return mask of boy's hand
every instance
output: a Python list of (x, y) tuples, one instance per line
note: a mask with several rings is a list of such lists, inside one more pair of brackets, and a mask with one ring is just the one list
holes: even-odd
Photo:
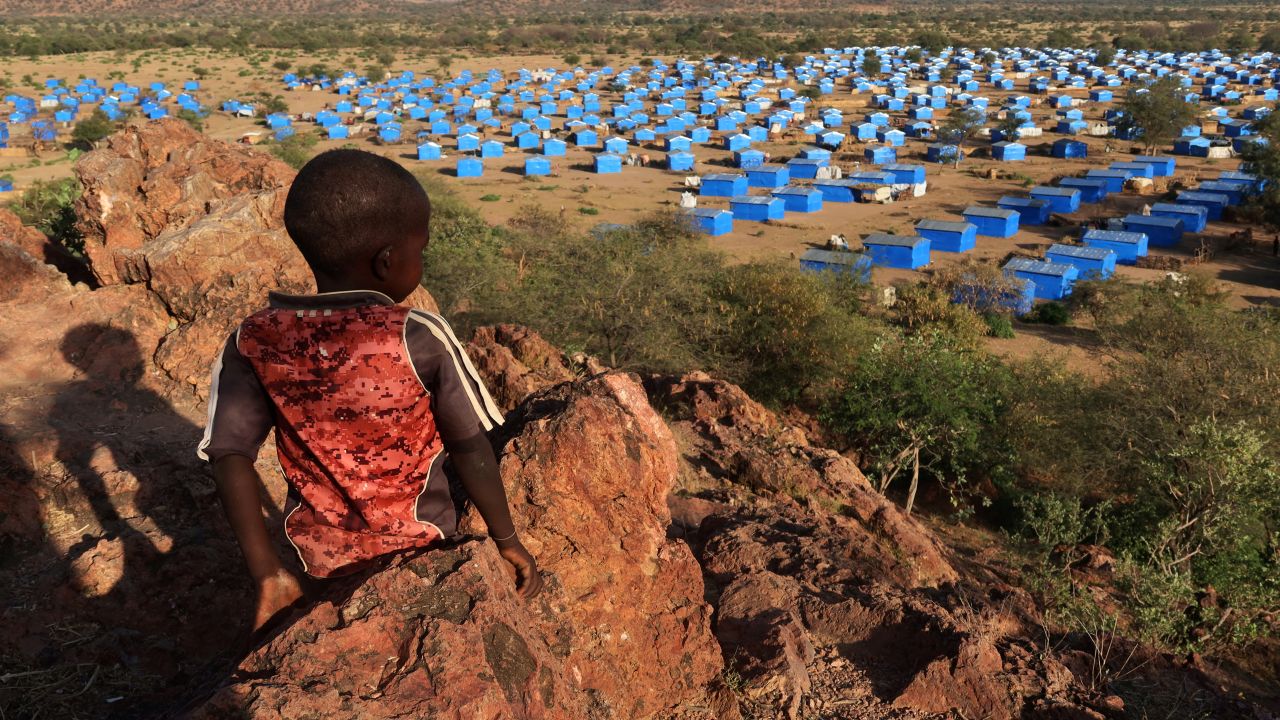
[(499, 545), (500, 554), (506, 562), (512, 566), (516, 575), (516, 586), (518, 594), (525, 599), (530, 599), (536, 596), (542, 588), (543, 582), (542, 578), (538, 571), (535, 560), (519, 541), (515, 540), (512, 544), (503, 543)]
[(253, 626), (254, 633), (259, 630), (281, 611), (287, 608), (303, 596), (303, 591), (300, 584), (294, 575), (283, 568), (257, 581), (257, 600)]

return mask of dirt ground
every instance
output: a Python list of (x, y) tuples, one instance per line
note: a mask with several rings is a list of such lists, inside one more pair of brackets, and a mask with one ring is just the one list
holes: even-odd
[[(771, 257), (794, 258), (838, 232), (852, 240), (873, 232), (912, 234), (913, 224), (922, 219), (956, 219), (969, 204), (993, 205), (1003, 195), (1025, 195), (1028, 188), (1125, 159), (1139, 149), (1123, 142), (1079, 135), (1091, 148), (1088, 159), (1064, 160), (1048, 157), (1048, 147), (1062, 135), (1046, 131), (1042, 137), (1024, 138), (1029, 154), (1024, 162), (1002, 163), (981, 157), (990, 141), (976, 138), (967, 149), (972, 155), (958, 166), (927, 164), (928, 194), (885, 205), (827, 203), (819, 213), (790, 213), (783, 222), (736, 222), (734, 232), (709, 241), (737, 261)], [(730, 170), (732, 155), (715, 145), (695, 146), (695, 171), (672, 173), (660, 167), (624, 167), (621, 174), (599, 175), (590, 170), (594, 149), (570, 147), (566, 157), (553, 159), (551, 177), (525, 178), (521, 168), (529, 152), (506, 147), (504, 157), (486, 159), (483, 178), (455, 178), (453, 138), (443, 138), (444, 159), (418, 162), (413, 139), (419, 123), (405, 122), (405, 143), (382, 146), (367, 135), (348, 140), (320, 140), (316, 151), (352, 144), (395, 158), (413, 171), (436, 171), (490, 222), (503, 223), (530, 203), (559, 210), (567, 221), (586, 229), (598, 223), (628, 223), (652, 211), (677, 205), (685, 176)], [(252, 68), (246, 57), (201, 50), (143, 54), (140, 69), (134, 73), (128, 57), (104, 53), (40, 60), (14, 60), (4, 70), (12, 83), (27, 73), (38, 83), (45, 77), (94, 77), (106, 85), (113, 70), (134, 84), (162, 80), (177, 88), (199, 66), (211, 71), (196, 96), (214, 112), (204, 121), (207, 134), (227, 140), (266, 130), (253, 119), (230, 117), (216, 110), (223, 100), (263, 92), (283, 95), (292, 113), (317, 112), (338, 100), (329, 92), (285, 91), (270, 63), (282, 55), (259, 55), (259, 68)], [(1199, 266), (1223, 284), (1238, 307), (1280, 304), (1280, 259), (1271, 254), (1270, 239), (1255, 228), (1256, 244), (1224, 253)], [(1097, 360), (1084, 338), (1057, 330), (1023, 325), (1015, 340), (992, 340), (991, 349), (1006, 356), (1059, 355), (1079, 370), (1097, 370)], [(1050, 244), (1072, 234), (1067, 227), (1034, 226), (1006, 239), (980, 237), (976, 249), (964, 255), (996, 263), (1012, 253), (1037, 255)], [(0, 158), (0, 174), (11, 174), (19, 191), (32, 181), (68, 176), (73, 164), (61, 150), (36, 161), (26, 158)], [(564, 61), (554, 56), (487, 56), (454, 59), (449, 71), (559, 67)], [(1157, 195), (1113, 195), (1100, 205), (1084, 205), (1072, 220), (1120, 216), (1157, 200)], [(1180, 157), (1174, 182), (1189, 185), (1238, 167), (1238, 161)], [(1203, 240), (1244, 229), (1234, 223), (1212, 222), (1203, 235), (1188, 234), (1179, 247), (1153, 249), (1151, 253), (1192, 257)], [(870, 112), (868, 95), (837, 94), (821, 98), (815, 106), (842, 109), (847, 124)], [(782, 163), (810, 144), (797, 129), (773, 142), (754, 145)], [(285, 56), (296, 66), (320, 62), (336, 67), (362, 69), (370, 62), (352, 53)], [(434, 57), (402, 56), (396, 66), (426, 76), (440, 71)], [(921, 278), (920, 272), (876, 267), (872, 281), (879, 286)], [(910, 139), (898, 151), (899, 162), (923, 162), (927, 141)], [(848, 172), (862, 159), (862, 145), (853, 142), (832, 159)], [(1159, 279), (1164, 271), (1121, 266), (1119, 276), (1139, 281)], [(1045, 105), (1030, 108), (1038, 126), (1053, 126), (1054, 110)], [(1110, 103), (1085, 103), (1085, 119), (1100, 119)], [(935, 251), (932, 268), (956, 262), (960, 256)], [(658, 145), (634, 149), (660, 161), (666, 156)], [(996, 107), (1011, 92), (981, 91)], [(728, 207), (726, 198), (704, 198), (701, 207)], [(490, 130), (485, 136), (509, 141), (508, 130)], [(610, 57), (615, 66), (634, 62), (638, 58)], [(989, 180), (988, 170), (997, 168), (1006, 176)], [(616, 97), (601, 89), (605, 107)], [(1088, 97), (1085, 90), (1071, 90), (1077, 97)], [(1030, 95), (1034, 103), (1045, 96)]]

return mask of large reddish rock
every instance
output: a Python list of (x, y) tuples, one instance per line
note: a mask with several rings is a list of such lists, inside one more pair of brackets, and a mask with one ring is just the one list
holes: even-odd
[(583, 373), (597, 373), (605, 370), (595, 359), (584, 355), (569, 357), (545, 340), (536, 332), (524, 326), (509, 324), (478, 327), (467, 347), (467, 352), (500, 408), (507, 413), (533, 392), (576, 377)]
[(349, 592), (326, 599), (250, 656), (197, 716), (218, 717), (235, 707), (244, 717), (407, 717), (425, 714), (443, 718), (618, 718), (675, 717), (689, 707), (714, 708), (722, 718), (737, 716), (733, 698), (715, 687), (723, 663), (713, 635), (698, 564), (685, 544), (668, 539), (666, 498), (676, 474), (676, 443), (632, 376), (610, 373), (552, 387), (530, 397), (509, 417), (501, 454), (501, 473), (527, 546), (538, 559), (547, 582), (544, 594), (528, 605), (518, 599), (492, 545), (480, 539), (395, 563)]
[(852, 461), (830, 450), (812, 445), (803, 429), (790, 425), (735, 386), (698, 372), (680, 377), (650, 377), (645, 383), (652, 400), (666, 415), (681, 446), (683, 490), (669, 501), (700, 559), (716, 617), (714, 628), (732, 675), (740, 679), (746, 714), (761, 718), (934, 718), (958, 710), (961, 716), (1011, 720), (1027, 716), (1036, 702), (1048, 696), (1063, 707), (1081, 709), (1083, 691), (1068, 669), (1024, 639), (1032, 606), (1029, 595), (969, 578), (930, 529), (875, 491)]

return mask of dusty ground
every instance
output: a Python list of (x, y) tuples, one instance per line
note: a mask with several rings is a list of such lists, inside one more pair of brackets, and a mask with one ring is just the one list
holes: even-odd
[[(1048, 157), (1048, 146), (1062, 135), (1047, 132), (1040, 138), (1027, 138), (1028, 160), (1017, 163), (1000, 163), (974, 156), (958, 167), (928, 165), (929, 194), (887, 205), (827, 203), (822, 211), (808, 215), (793, 213), (778, 223), (736, 222), (734, 232), (710, 241), (738, 261), (770, 257), (792, 258), (836, 232), (853, 239), (875, 231), (908, 234), (919, 219), (956, 219), (969, 204), (992, 204), (1003, 195), (1024, 195), (1030, 185), (1051, 183), (1060, 176), (1080, 174), (1129, 156), (1130, 143), (1112, 142), (1114, 153), (1104, 153), (1107, 139), (1079, 136), (1091, 146), (1089, 159), (1063, 160)], [(505, 157), (485, 160), (485, 176), (472, 179), (455, 178), (453, 140), (445, 137), (443, 161), (417, 161), (413, 139), (419, 124), (405, 122), (406, 143), (382, 147), (369, 137), (318, 142), (317, 151), (352, 144), (395, 158), (414, 171), (436, 171), (490, 222), (503, 223), (529, 203), (560, 210), (568, 221), (586, 228), (601, 222), (626, 223), (654, 210), (677, 204), (685, 175), (656, 167), (625, 167), (622, 174), (600, 176), (591, 171), (592, 150), (570, 147), (567, 157), (553, 159), (553, 176), (525, 179), (522, 169), (526, 152), (507, 147)], [(73, 79), (83, 74), (107, 84), (113, 71), (138, 84), (160, 79), (177, 88), (198, 66), (210, 70), (197, 97), (214, 109), (225, 99), (263, 92), (282, 95), (293, 113), (317, 112), (337, 100), (329, 93), (283, 90), (271, 62), (283, 56), (299, 67), (322, 61), (331, 67), (363, 69), (372, 61), (355, 53), (257, 55), (258, 69), (251, 68), (248, 57), (202, 50), (142, 53), (139, 72), (132, 71), (133, 55), (93, 54), (11, 62), (4, 70), (12, 85), (29, 73), (36, 83), (49, 76)], [(1258, 246), (1221, 255), (1200, 267), (1224, 284), (1238, 306), (1280, 304), (1280, 259), (1271, 256), (1269, 245), (1258, 232)], [(992, 350), (1013, 357), (1060, 353), (1070, 367), (1096, 371), (1097, 361), (1086, 344), (1061, 331), (1026, 327), (1015, 340), (992, 341)], [(970, 257), (996, 262), (1015, 252), (1035, 254), (1071, 232), (1064, 227), (1026, 227), (1011, 239), (980, 238)], [(71, 163), (63, 152), (53, 152), (38, 160), (0, 158), (0, 175), (11, 174), (19, 190), (34, 180), (69, 176)], [(449, 71), (532, 68), (564, 65), (562, 59), (554, 56), (456, 57)], [(1238, 166), (1238, 161), (1178, 157), (1177, 180), (1189, 185)], [(1155, 196), (1113, 195), (1102, 205), (1085, 205), (1072, 219), (1122, 215), (1155, 200)], [(251, 119), (230, 117), (216, 111), (204, 122), (208, 134), (228, 140), (265, 129)], [(1243, 226), (1215, 221), (1202, 236), (1189, 235), (1178, 248), (1153, 249), (1152, 253), (1191, 256), (1204, 238), (1227, 235)], [(696, 174), (728, 170), (732, 154), (711, 145), (695, 146)], [(822, 98), (817, 105), (841, 108), (847, 122), (860, 120), (870, 97), (838, 94)], [(808, 145), (807, 137), (797, 132), (759, 147), (783, 162)], [(436, 58), (425, 54), (401, 56), (397, 65), (424, 76), (440, 72)], [(922, 277), (918, 272), (876, 268), (872, 282), (881, 285)], [(909, 139), (898, 152), (899, 162), (923, 162), (926, 141)], [(862, 158), (862, 145), (850, 144), (834, 160), (848, 171)], [(1119, 275), (1136, 281), (1161, 278), (1162, 271), (1122, 266)], [(1031, 108), (1038, 126), (1052, 126), (1054, 110), (1047, 107)], [(1109, 104), (1084, 105), (1086, 119), (1099, 119)], [(934, 252), (934, 268), (954, 262), (960, 256)], [(995, 106), (1011, 93), (982, 90)], [(727, 207), (727, 198), (706, 198), (702, 206)], [(988, 179), (987, 170), (995, 167), (1015, 177)], [(982, 155), (988, 140), (976, 139), (968, 149)], [(636, 149), (660, 160), (666, 155), (656, 147)], [(608, 61), (620, 66), (639, 58), (613, 56)], [(508, 131), (490, 131), (488, 137), (509, 141)], [(615, 99), (609, 91), (599, 91), (605, 104)]]

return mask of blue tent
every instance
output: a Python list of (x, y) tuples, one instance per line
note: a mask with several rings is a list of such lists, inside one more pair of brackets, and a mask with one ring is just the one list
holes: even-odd
[(562, 140), (553, 138), (546, 140), (543, 144), (543, 155), (550, 157), (561, 157), (565, 156), (567, 147), (566, 143)]
[(458, 177), (480, 177), (483, 173), (483, 163), (479, 158), (471, 157), (462, 157), (458, 159), (456, 166), (456, 173)]
[(1106, 180), (1108, 193), (1118, 193), (1123, 192), (1125, 182), (1133, 176), (1132, 172), (1125, 170), (1089, 170), (1086, 174), (1086, 178)]
[(765, 196), (751, 196), (744, 195), (731, 198), (730, 209), (735, 220), (761, 221), (772, 220), (782, 220), (785, 214), (785, 202), (780, 198)]
[(940, 143), (933, 143), (928, 146), (926, 150), (926, 161), (940, 163), (953, 162), (958, 158), (963, 159), (963, 154), (958, 146), (952, 144)]
[(442, 158), (442, 150), (439, 144), (432, 142), (424, 142), (417, 146), (417, 156), (419, 160), (437, 160)]
[(815, 181), (812, 186), (821, 192), (824, 202), (852, 203), (857, 201), (860, 194), (857, 190), (859, 183), (845, 179), (838, 179), (824, 180), (820, 179)]
[(833, 251), (811, 248), (803, 253), (800, 258), (800, 266), (802, 270), (813, 272), (833, 272), (851, 275), (863, 282), (870, 281), (872, 261), (866, 254), (843, 251)]
[(791, 181), (787, 166), (771, 164), (769, 165), (760, 165), (746, 171), (749, 187), (759, 187), (773, 189), (784, 187)]
[(1113, 250), (1101, 247), (1086, 247), (1054, 243), (1046, 252), (1046, 261), (1070, 265), (1076, 267), (1081, 278), (1090, 279), (1106, 279), (1114, 273), (1116, 267), (1117, 255)]
[(1084, 178), (1072, 177), (1059, 180), (1059, 186), (1079, 191), (1081, 203), (1100, 203), (1108, 194), (1108, 181), (1100, 178)]
[(976, 247), (976, 226), (968, 222), (960, 222), (925, 219), (916, 224), (915, 229), (918, 235), (929, 240), (931, 244), (931, 249), (947, 252), (965, 252)]
[(733, 227), (733, 214), (726, 210), (710, 208), (699, 208), (691, 211), (690, 215), (695, 228), (704, 233), (713, 236), (723, 235), (732, 231)]
[(1181, 219), (1184, 224), (1184, 232), (1200, 233), (1206, 228), (1208, 219), (1208, 208), (1199, 205), (1168, 203), (1156, 203), (1151, 206), (1151, 215), (1159, 217), (1171, 217)]
[(874, 164), (882, 164), (895, 163), (897, 159), (896, 152), (893, 147), (885, 146), (867, 147), (864, 151), (864, 157), (867, 162)]
[(1020, 215), (1018, 211), (1000, 208), (989, 208), (978, 206), (971, 206), (963, 212), (964, 219), (976, 226), (978, 235), (1001, 238), (1011, 237), (1018, 232)]
[(745, 169), (756, 168), (762, 166), (765, 160), (765, 155), (761, 150), (745, 149), (735, 153), (735, 164), (738, 168)]
[(1143, 233), (1092, 229), (1085, 232), (1082, 240), (1085, 246), (1104, 248), (1112, 250), (1116, 253), (1118, 264), (1135, 264), (1139, 257), (1145, 257), (1148, 253), (1148, 237)]
[(823, 196), (821, 192), (813, 188), (790, 185), (773, 191), (772, 196), (782, 198), (786, 212), (798, 212), (805, 213), (821, 211), (823, 204)]
[(674, 152), (667, 155), (668, 170), (679, 171), (689, 171), (693, 170), (695, 162), (695, 157), (692, 153), (686, 152)]
[(527, 176), (543, 176), (551, 174), (551, 163), (550, 159), (542, 155), (535, 155), (526, 158), (524, 165), (524, 174)]
[(877, 233), (869, 235), (862, 241), (866, 251), (876, 265), (904, 269), (915, 269), (930, 264), (930, 240), (924, 237), (914, 236), (903, 236)]
[(1079, 210), (1081, 202), (1081, 194), (1079, 190), (1067, 187), (1035, 186), (1029, 192), (1029, 196), (1034, 199), (1043, 200), (1049, 203), (1051, 212), (1062, 213), (1071, 213)]
[(1145, 233), (1148, 239), (1149, 246), (1167, 247), (1177, 245), (1183, 237), (1183, 221), (1179, 218), (1153, 215), (1129, 214), (1123, 220), (1124, 228), (1126, 232)]
[(594, 156), (594, 168), (596, 173), (601, 174), (612, 174), (621, 173), (622, 169), (622, 156), (610, 153), (602, 153)]
[(1176, 167), (1176, 158), (1164, 156), (1138, 156), (1132, 159), (1132, 162), (1148, 164), (1153, 167), (1154, 177), (1168, 177), (1173, 175)]
[(814, 179), (817, 175), (818, 168), (829, 166), (829, 161), (824, 159), (793, 158), (786, 163), (790, 174), (793, 179)]
[(1078, 269), (1071, 265), (1033, 260), (1026, 258), (1016, 257), (1009, 260), (1004, 266), (1004, 270), (1018, 278), (1031, 281), (1035, 284), (1035, 294), (1038, 299), (1059, 300), (1071, 293), (1073, 285), (1079, 275)]
[(1026, 154), (1026, 146), (1015, 142), (1002, 141), (992, 144), (992, 155), (995, 160), (1002, 161), (1018, 161), (1025, 160)]
[(926, 182), (926, 169), (924, 165), (896, 163), (889, 163), (881, 166), (880, 170), (893, 175), (893, 184), (919, 184)]
[(700, 184), (700, 195), (706, 197), (733, 197), (748, 194), (748, 181), (746, 175), (734, 174), (711, 174), (703, 177)]
[(504, 153), (504, 149), (503, 144), (495, 140), (490, 140), (480, 144), (480, 157), (485, 158), (493, 158), (502, 157)]
[(1198, 205), (1206, 208), (1208, 220), (1212, 221), (1221, 220), (1224, 210), (1229, 204), (1229, 197), (1219, 193), (1215, 193), (1192, 191), (1178, 191), (1175, 202), (1182, 205)]
[(1082, 141), (1067, 138), (1063, 138), (1055, 141), (1052, 145), (1051, 150), (1052, 157), (1063, 159), (1078, 158), (1083, 158), (1088, 156), (1088, 147), (1086, 143)]

